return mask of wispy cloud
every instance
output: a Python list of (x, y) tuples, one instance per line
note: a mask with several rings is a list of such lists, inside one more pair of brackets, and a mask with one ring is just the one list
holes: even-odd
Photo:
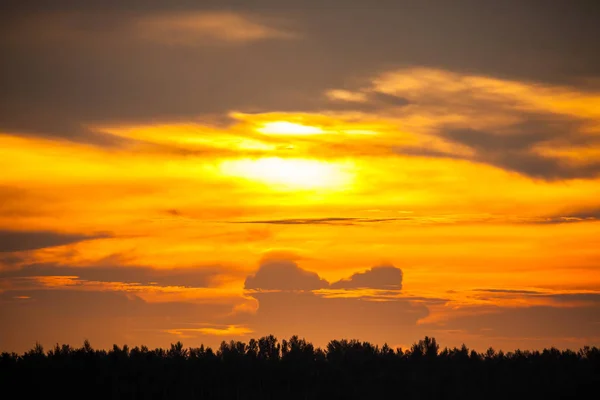
[(196, 337), (199, 335), (206, 335), (217, 336), (234, 337), (247, 335), (253, 333), (253, 330), (244, 326), (233, 325), (229, 325), (224, 327), (218, 326), (214, 327), (194, 328), (178, 328), (165, 330), (166, 333), (184, 338), (191, 338)]
[(407, 220), (410, 218), (364, 218), (342, 217), (330, 217), (326, 218), (296, 218), (273, 220), (262, 220), (240, 221), (228, 221), (229, 223), (242, 224), (263, 224), (286, 225), (352, 225), (366, 223), (374, 223), (403, 220)]
[(7, 252), (16, 252), (40, 249), (70, 244), (88, 240), (111, 237), (108, 233), (102, 233), (93, 235), (79, 234), (71, 234), (48, 231), (20, 231), (0, 230), (0, 253)]
[(176, 14), (163, 14), (143, 16), (133, 21), (133, 25), (136, 34), (142, 38), (170, 45), (181, 45), (190, 46), (222, 42), (231, 43), (242, 43), (268, 39), (288, 39), (297, 37), (297, 34), (273, 26), (269, 26), (267, 22), (262, 22), (260, 18), (226, 11), (207, 11)]

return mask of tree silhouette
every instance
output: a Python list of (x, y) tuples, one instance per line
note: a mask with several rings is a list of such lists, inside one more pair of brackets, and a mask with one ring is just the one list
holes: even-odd
[(39, 342), (30, 350), (20, 354), (4, 352), (0, 356), (0, 381), (6, 398), (56, 397), (61, 398), (96, 398), (175, 399), (179, 398), (226, 399), (363, 399), (396, 397), (410, 399), (457, 398), (464, 399), (503, 399), (513, 396), (550, 399), (583, 398), (600, 384), (600, 348), (586, 346), (577, 351), (552, 348), (539, 351), (516, 350), (506, 353), (489, 348), (482, 354), (463, 346), (459, 348), (440, 348), (435, 338), (426, 337), (413, 344), (408, 350), (393, 349), (385, 343), (382, 347), (354, 339), (331, 340), (323, 350), (296, 335), (279, 342), (272, 334), (246, 343), (239, 341), (222, 342), (216, 352), (209, 347), (186, 348), (180, 341), (166, 349), (115, 345), (107, 351), (94, 349), (86, 339), (80, 349), (64, 344), (55, 344), (47, 353)]

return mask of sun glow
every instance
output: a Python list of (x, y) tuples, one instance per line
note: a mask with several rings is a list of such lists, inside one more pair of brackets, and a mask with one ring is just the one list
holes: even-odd
[(262, 182), (283, 188), (302, 189), (326, 188), (333, 189), (339, 189), (350, 183), (352, 179), (351, 166), (339, 163), (321, 161), (305, 159), (286, 159), (275, 157), (266, 157), (268, 158), (230, 160), (224, 161), (219, 168), (224, 175), (245, 178)]
[(304, 135), (321, 134), (325, 132), (321, 128), (313, 126), (309, 126), (291, 122), (285, 121), (274, 121), (272, 122), (268, 122), (262, 125), (257, 131), (264, 134), (287, 135)]

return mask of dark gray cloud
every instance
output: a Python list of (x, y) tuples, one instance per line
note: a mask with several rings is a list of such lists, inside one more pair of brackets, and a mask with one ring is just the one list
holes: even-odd
[(0, 253), (5, 252), (13, 252), (39, 249), (69, 244), (87, 240), (110, 237), (108, 234), (85, 235), (83, 234), (65, 234), (48, 231), (18, 231), (0, 230)]
[(558, 224), (575, 223), (596, 221), (599, 218), (595, 217), (584, 217), (562, 216), (555, 217), (543, 217), (530, 221), (525, 222), (531, 224), (542, 224), (540, 225), (549, 224)]
[[(554, 300), (561, 302), (575, 302), (596, 303), (600, 303), (600, 293), (565, 293), (561, 294), (548, 295)], [(599, 324), (600, 323), (600, 319), (598, 319)]]
[[(493, 312), (483, 313), (478, 313), (474, 311), (473, 315), (459, 316), (443, 323), (443, 330), (460, 330), (465, 333), (491, 337), (498, 337), (545, 338), (552, 337), (556, 338), (565, 337), (577, 338), (586, 337), (597, 337), (600, 333), (600, 307), (596, 306), (584, 307), (561, 307), (535, 306), (518, 308), (500, 307), (494, 308)], [(435, 324), (425, 324), (425, 328), (434, 328)]]
[(536, 152), (535, 147), (540, 145), (571, 146), (581, 146), (596, 147), (600, 146), (600, 140), (593, 136), (580, 133), (581, 121), (551, 115), (543, 116), (536, 114), (523, 114), (518, 116), (526, 121), (508, 126), (486, 131), (467, 128), (461, 129), (442, 129), (436, 134), (445, 140), (467, 146), (475, 151), (473, 156), (463, 156), (425, 148), (397, 148), (395, 152), (405, 155), (466, 159), (491, 165), (538, 179), (551, 180), (556, 180), (580, 178), (592, 178), (600, 175), (600, 161), (593, 161), (587, 164), (572, 164), (557, 158), (547, 157)]
[(388, 290), (398, 290), (402, 289), (402, 283), (403, 275), (401, 270), (393, 266), (377, 266), (366, 271), (353, 274), (351, 277), (332, 283), (330, 288), (339, 289), (370, 288)]
[(568, 212), (564, 212), (559, 215), (553, 215), (542, 217), (538, 220), (531, 222), (538, 224), (558, 224), (571, 223), (588, 222), (600, 220), (600, 209), (595, 209), (585, 209), (577, 211)]
[[(0, 69), (0, 130), (98, 142), (104, 140), (85, 127), (91, 123), (185, 119), (235, 110), (248, 111), (318, 110), (327, 107), (319, 97), (328, 88), (359, 87), (362, 79), (392, 68), (407, 66), (426, 66), (510, 78), (589, 86), (582, 78), (600, 76), (600, 59), (595, 38), (600, 35), (598, 3), (586, 1), (562, 2), (523, 1), (483, 2), (472, 0), (416, 2), (383, 0), (374, 5), (370, 1), (338, 0), (306, 2), (297, 0), (221, 1), (67, 1), (9, 1), (2, 2), (0, 17), (0, 48), (4, 61)], [(137, 16), (218, 9), (282, 20), (302, 35), (298, 41), (259, 41), (238, 46), (179, 47), (141, 41), (124, 34)], [(72, 12), (72, 20), (56, 19), (45, 24), (37, 24), (35, 16), (49, 17)], [(527, 159), (516, 162), (515, 169), (541, 168)], [(60, 29), (67, 29), (68, 40), (52, 40)], [(401, 105), (403, 100), (379, 97), (389, 105)]]
[(409, 100), (405, 98), (389, 94), (380, 92), (373, 92), (369, 94), (369, 98), (372, 99), (376, 103), (388, 106), (404, 106), (410, 104)]
[(299, 267), (295, 262), (279, 258), (266, 258), (261, 264), (256, 274), (247, 277), (245, 284), (245, 289), (274, 290), (302, 290), (307, 291), (330, 288), (335, 289), (351, 289), (366, 288), (393, 291), (395, 295), (402, 287), (403, 274), (400, 269), (390, 265), (385, 265), (373, 267), (365, 271), (356, 273), (350, 277), (330, 284), (327, 280), (320, 278), (317, 273), (307, 271)]
[(452, 130), (444, 132), (442, 136), (452, 141), (466, 145), (476, 150), (475, 160), (491, 164), (537, 178), (548, 179), (560, 179), (592, 177), (600, 175), (600, 162), (581, 166), (569, 165), (556, 158), (551, 158), (536, 154), (533, 150), (534, 146), (562, 137), (572, 144), (583, 143), (599, 145), (598, 140), (594, 143), (594, 139), (585, 139), (575, 134), (571, 123), (566, 123), (561, 126), (552, 125), (542, 121), (535, 124), (531, 121), (524, 125), (520, 124), (512, 128), (519, 133), (513, 134), (501, 134), (467, 129), (459, 130)]
[[(330, 285), (315, 274), (304, 271), (291, 262), (284, 263), (268, 268), (261, 266), (256, 276), (261, 279), (253, 279), (250, 283), (246, 280), (246, 288), (280, 289), (272, 291), (250, 293), (259, 303), (257, 314), (249, 318), (258, 335), (276, 331), (279, 336), (302, 335), (319, 344), (326, 344), (332, 337), (345, 338), (351, 337), (382, 343), (410, 342), (418, 330), (417, 321), (429, 314), (428, 305), (445, 303), (444, 299), (381, 297), (331, 297), (313, 292), (309, 289), (330, 288), (346, 288), (351, 289), (367, 287), (381, 290), (380, 295), (396, 295), (401, 287), (402, 275), (400, 269), (389, 266), (376, 267), (362, 273), (355, 274), (349, 279)], [(306, 289), (301, 291), (290, 289)]]
[(565, 216), (573, 218), (577, 218), (585, 220), (586, 219), (600, 219), (600, 207), (596, 208), (592, 208), (582, 209), (568, 213)]
[[(256, 288), (273, 289), (275, 291), (261, 291), (249, 293), (260, 302), (256, 315), (247, 318), (258, 335), (275, 332), (281, 337), (298, 334), (320, 345), (327, 343), (332, 337), (341, 338), (358, 338), (379, 343), (387, 343), (411, 342), (417, 335), (417, 321), (429, 314), (427, 305), (444, 303), (443, 299), (412, 298), (330, 297), (315, 293), (309, 289), (329, 288), (329, 284), (313, 273), (308, 273), (290, 262), (281, 262), (270, 267), (261, 266), (253, 281), (246, 281), (246, 289)], [(339, 286), (345, 288), (371, 287), (383, 289), (381, 294), (397, 295), (401, 284), (401, 271), (393, 267), (376, 267), (368, 271), (354, 275)]]
[(5, 291), (0, 294), (0, 313), (2, 320), (0, 327), (0, 351), (21, 351), (31, 348), (38, 341), (48, 348), (56, 343), (66, 343), (77, 346), (87, 339), (97, 348), (110, 348), (113, 343), (133, 345), (163, 346), (178, 339), (163, 332), (167, 330), (184, 327), (192, 327), (208, 321), (212, 323), (228, 323), (231, 309), (231, 304), (198, 304), (183, 302), (149, 303), (130, 293), (106, 291), (55, 290), (31, 290)]
[(156, 269), (148, 267), (134, 266), (94, 266), (78, 267), (47, 264), (34, 264), (25, 266), (17, 270), (0, 271), (0, 279), (12, 279), (49, 276), (76, 276), (79, 280), (86, 281), (111, 282), (136, 283), (145, 285), (152, 284), (164, 286), (207, 287), (212, 286), (212, 281), (222, 270), (217, 267)]
[(256, 293), (252, 295), (259, 301), (258, 311), (252, 319), (252, 326), (256, 328), (257, 335), (276, 332), (279, 337), (288, 337), (295, 334), (303, 336), (319, 345), (324, 345), (333, 338), (356, 338), (382, 344), (386, 342), (392, 345), (399, 343), (410, 343), (419, 337), (417, 321), (427, 316), (429, 312), (426, 304), (418, 304), (406, 299), (397, 299), (383, 302), (352, 298), (326, 298), (310, 293), (277, 292), (279, 293)]
[(244, 288), (247, 289), (270, 290), (306, 290), (308, 291), (326, 288), (330, 285), (327, 281), (319, 277), (316, 273), (303, 270), (295, 263), (291, 261), (279, 260), (266, 260), (261, 265), (255, 274), (246, 278)]
[(546, 157), (535, 153), (532, 149), (534, 145), (549, 141), (561, 135), (570, 139), (571, 144), (575, 144), (578, 138), (573, 136), (572, 132), (566, 126), (564, 131), (556, 131), (542, 123), (537, 128), (541, 132), (529, 132), (527, 127), (522, 127), (519, 134), (509, 135), (500, 135), (492, 133), (472, 130), (459, 130), (446, 132), (443, 136), (451, 140), (474, 148), (477, 152), (476, 160), (537, 178), (548, 179), (561, 179), (595, 177), (600, 173), (600, 162), (579, 166), (569, 165), (558, 159)]
[(474, 289), (473, 292), (485, 293), (489, 294), (488, 298), (493, 299), (495, 294), (502, 295), (513, 295), (516, 297), (529, 298), (542, 298), (550, 300), (557, 303), (586, 303), (591, 304), (600, 303), (600, 293), (596, 292), (582, 292), (560, 293), (550, 293), (541, 291), (527, 290), (501, 289)]

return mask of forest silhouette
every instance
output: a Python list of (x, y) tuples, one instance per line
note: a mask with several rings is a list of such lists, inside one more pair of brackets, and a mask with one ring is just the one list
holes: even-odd
[(160, 399), (193, 398), (206, 399), (367, 399), (386, 398), (417, 399), (505, 399), (509, 397), (522, 397), (551, 399), (586, 398), (600, 386), (600, 348), (587, 346), (577, 351), (552, 348), (541, 351), (514, 351), (506, 353), (492, 349), (479, 353), (466, 347), (441, 349), (435, 339), (426, 337), (405, 350), (384, 345), (379, 346), (357, 340), (331, 340), (323, 350), (296, 336), (280, 341), (271, 335), (247, 343), (239, 341), (222, 342), (217, 350), (207, 347), (187, 348), (179, 341), (166, 349), (115, 345), (109, 350), (95, 350), (87, 340), (80, 348), (57, 344), (46, 353), (40, 344), (22, 354), (4, 352), (0, 357), (0, 381), (7, 398), (33, 398), (42, 397), (69, 398)]

